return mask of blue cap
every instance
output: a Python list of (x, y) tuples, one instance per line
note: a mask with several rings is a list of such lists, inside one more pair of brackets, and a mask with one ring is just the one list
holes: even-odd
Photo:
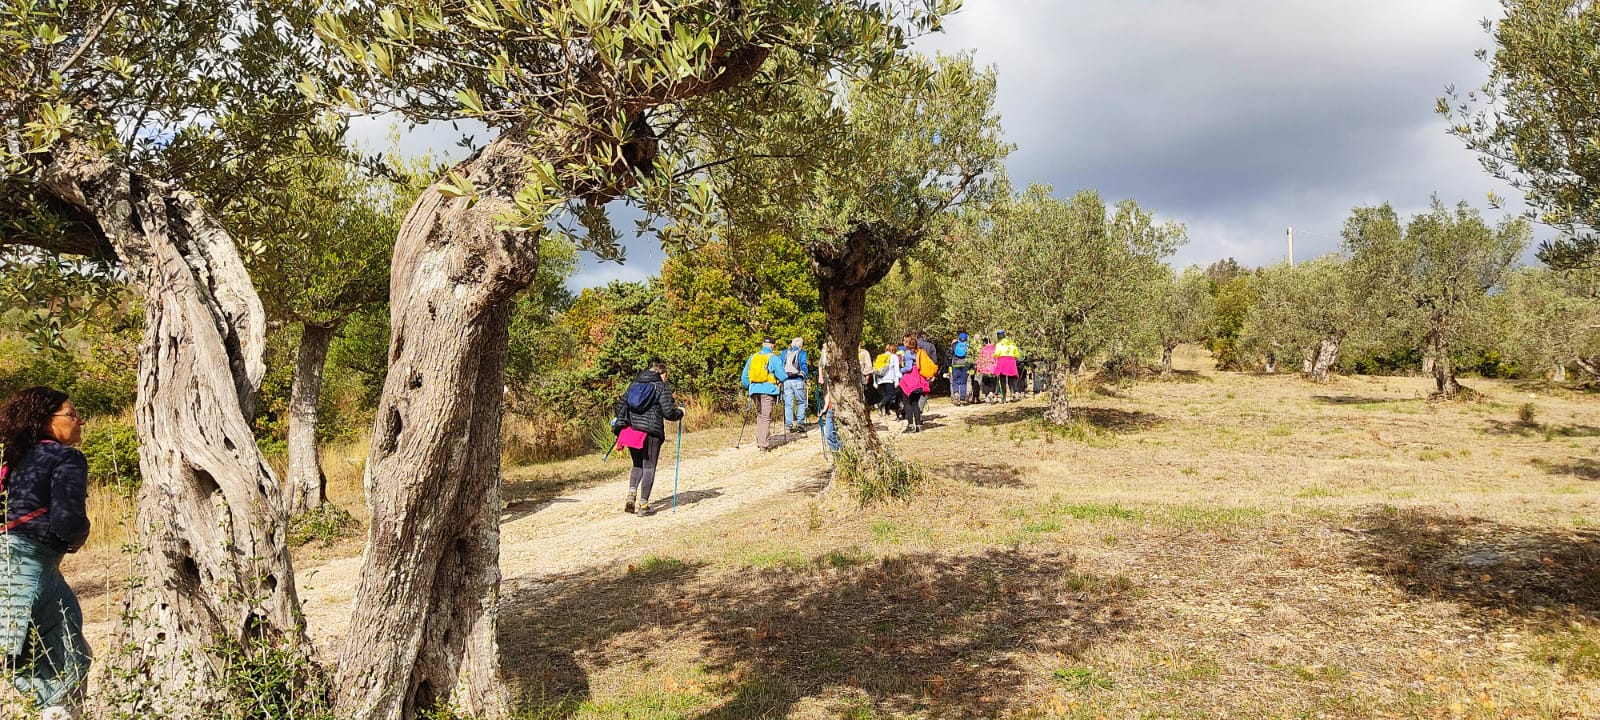
[(969, 334), (963, 331), (958, 334), (958, 339), (962, 341), (967, 341), (969, 338)]
[(1000, 330), (996, 332), (997, 337), (1005, 337), (1006, 335), (1006, 331), (1004, 330)]

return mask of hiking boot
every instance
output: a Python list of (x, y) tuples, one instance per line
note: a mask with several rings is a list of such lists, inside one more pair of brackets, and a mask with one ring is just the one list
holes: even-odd
[(624, 513), (631, 513), (635, 512), (636, 506), (636, 492), (630, 490), (626, 499), (624, 509)]
[(645, 517), (651, 514), (651, 508), (649, 502), (641, 500), (637, 505), (636, 516), (641, 517)]

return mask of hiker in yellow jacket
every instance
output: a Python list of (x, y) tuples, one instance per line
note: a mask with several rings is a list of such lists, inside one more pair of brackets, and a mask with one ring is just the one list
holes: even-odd
[(999, 378), (1000, 391), (1002, 397), (1001, 402), (1014, 402), (1021, 399), (1014, 394), (1020, 392), (1020, 376), (1018, 362), (1019, 349), (1015, 342), (1008, 337), (1005, 330), (997, 331), (997, 341), (994, 354), (996, 365), (995, 373)]

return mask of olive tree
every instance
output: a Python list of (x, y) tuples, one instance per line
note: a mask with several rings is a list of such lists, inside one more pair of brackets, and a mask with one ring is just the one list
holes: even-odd
[(323, 371), (330, 346), (348, 316), (388, 299), (389, 259), (401, 216), (416, 194), (404, 172), (396, 174), (400, 182), (374, 175), (346, 158), (310, 156), (271, 159), (282, 164), (286, 182), (237, 197), (219, 212), (223, 221), (244, 243), (244, 261), (261, 295), (269, 319), (299, 325), (299, 342), (289, 400), (286, 512), (296, 515), (319, 507), (325, 499), (325, 478), (320, 464), (316, 440)]
[(1576, 366), (1591, 378), (1600, 378), (1600, 301), (1593, 293), (1596, 272), (1568, 273), (1539, 268), (1522, 268), (1510, 274), (1503, 291), (1491, 297), (1492, 346), (1502, 355), (1530, 372), (1542, 374), (1555, 382), (1566, 382), (1568, 368)]
[(1317, 382), (1326, 382), (1349, 338), (1367, 329), (1368, 309), (1358, 302), (1349, 261), (1337, 255), (1329, 255), (1292, 266), (1282, 263), (1262, 269), (1254, 282), (1256, 297), (1248, 310), (1240, 335), (1240, 345), (1258, 354), (1302, 360), (1308, 368), (1307, 377)]
[(985, 195), (989, 177), (1007, 152), (994, 111), (995, 79), (993, 72), (976, 68), (969, 57), (906, 54), (863, 73), (834, 77), (815, 75), (763, 100), (771, 105), (766, 109), (747, 103), (719, 107), (723, 126), (709, 128), (701, 152), (707, 158), (730, 158), (711, 170), (727, 234), (742, 242), (759, 242), (773, 231), (797, 240), (808, 252), (825, 313), (825, 347), (830, 364), (822, 369), (842, 439), (859, 454), (858, 471), (869, 477), (885, 472), (891, 456), (873, 427), (855, 361), (861, 341), (869, 293), (901, 261), (949, 227), (955, 210)]
[[(1371, 307), (1394, 307), (1400, 319), (1432, 354), (1436, 397), (1451, 398), (1461, 391), (1451, 354), (1461, 336), (1483, 323), (1491, 291), (1499, 290), (1531, 237), (1531, 227), (1524, 219), (1507, 219), (1491, 228), (1477, 210), (1462, 202), (1451, 209), (1435, 198), (1429, 211), (1415, 216), (1400, 234), (1383, 209), (1358, 208), (1346, 226), (1345, 243), (1355, 261), (1362, 286), (1371, 289)], [(1380, 220), (1363, 222), (1375, 214)]]
[(1450, 131), (1478, 153), (1484, 168), (1525, 194), (1530, 217), (1563, 231), (1563, 237), (1540, 247), (1539, 258), (1558, 268), (1600, 268), (1600, 148), (1600, 114), (1594, 101), (1600, 92), (1600, 6), (1586, 0), (1501, 0), (1505, 15), (1496, 22), (1485, 24), (1495, 43), (1494, 52), (1478, 51), (1490, 68), (1489, 79), (1479, 88), (1461, 94), (1452, 88), (1438, 103), (1438, 111), (1451, 120)]
[(213, 705), (226, 699), (215, 680), (238, 651), (277, 645), (292, 655), (307, 655), (277, 481), (258, 451), (250, 424), (264, 367), (265, 313), (229, 233), (210, 211), (219, 198), (197, 196), (186, 188), (196, 183), (242, 191), (275, 183), (274, 168), (239, 159), (306, 141), (324, 147), (337, 144), (338, 125), (318, 126), (292, 83), (314, 65), (312, 44), (293, 30), (311, 23), (309, 6), (294, 2), (132, 0), (18, 0), (0, 5), (0, 243), (116, 262), (143, 302), (144, 328), (135, 414), (143, 479), (137, 518), (139, 568), (126, 622), (108, 663), (153, 691), (130, 700), (139, 712), (175, 717), (210, 717)]
[(1179, 344), (1199, 342), (1210, 337), (1215, 326), (1216, 302), (1211, 290), (1211, 280), (1199, 267), (1188, 267), (1180, 273), (1169, 271), (1156, 287), (1154, 297), (1159, 301), (1152, 316), (1157, 323), (1156, 331), (1161, 351), (1162, 377), (1171, 377), (1173, 352)]
[(377, 413), (365, 479), (372, 519), (348, 634), (338, 652), (336, 685), (342, 716), (354, 720), (408, 718), (449, 705), (478, 718), (505, 717), (508, 701), (498, 670), (495, 617), (499, 591), (500, 437), (509, 318), (515, 296), (538, 276), (540, 234), (565, 231), (602, 257), (620, 254), (602, 206), (622, 196), (654, 213), (686, 209), (690, 216), (710, 212), (703, 167), (692, 166), (684, 150), (685, 134), (705, 124), (694, 101), (736, 89), (759, 107), (766, 91), (817, 83), (844, 68), (882, 63), (903, 49), (906, 25), (925, 21), (951, 2), (836, 0), (588, 0), (584, 2), (411, 0), (353, 3), (316, 20), (317, 36), (340, 51), (331, 64), (339, 82), (304, 81), (306, 94), (368, 112), (394, 111), (415, 122), (475, 120), (488, 129), (475, 151), (422, 193), (399, 228), (391, 269), (389, 370)]
[(994, 208), (984, 233), (963, 234), (951, 248), (952, 262), (971, 269), (963, 282), (951, 284), (951, 307), (990, 303), (993, 319), (1023, 340), (1066, 362), (1057, 363), (1050, 380), (1051, 398), (1046, 418), (1057, 424), (1070, 421), (1068, 386), (1076, 365), (1118, 341), (1127, 339), (1129, 329), (1139, 327), (1156, 308), (1151, 305), (1152, 294), (1170, 271), (1163, 262), (1187, 239), (1182, 225), (1156, 222), (1152, 213), (1127, 200), (1109, 209), (1096, 191), (1082, 190), (1068, 201), (1052, 197), (1050, 187), (1036, 185)]

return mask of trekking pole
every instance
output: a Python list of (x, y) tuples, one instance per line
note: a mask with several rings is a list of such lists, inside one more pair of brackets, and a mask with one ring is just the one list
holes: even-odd
[(672, 513), (675, 514), (678, 501), (678, 487), (683, 428), (682, 420), (677, 422), (677, 446), (675, 451), (674, 468), (674, 487), (672, 509)]
[(743, 416), (739, 435), (736, 441), (736, 450), (742, 445), (742, 436), (745, 429), (748, 424), (751, 413), (750, 412), (753, 402), (747, 395), (746, 411)]

